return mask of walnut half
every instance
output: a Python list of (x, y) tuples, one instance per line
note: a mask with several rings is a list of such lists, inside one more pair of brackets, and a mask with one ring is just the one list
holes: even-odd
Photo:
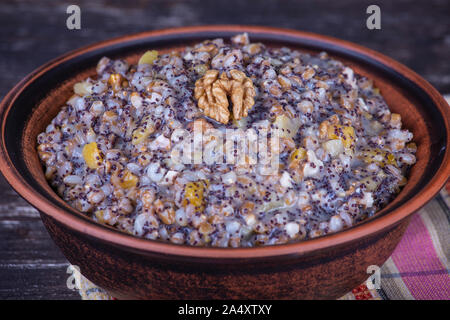
[(208, 70), (203, 77), (196, 81), (195, 85), (194, 96), (198, 101), (198, 107), (203, 110), (205, 115), (219, 122), (226, 124), (230, 118), (230, 112), (228, 108), (229, 104), (228, 98), (229, 96), (233, 106), (232, 112), (234, 119), (238, 120), (248, 115), (248, 112), (254, 104), (254, 97), (256, 94), (252, 81), (242, 72), (238, 70), (229, 70), (230, 79), (224, 71), (219, 77), (219, 71), (215, 70)]

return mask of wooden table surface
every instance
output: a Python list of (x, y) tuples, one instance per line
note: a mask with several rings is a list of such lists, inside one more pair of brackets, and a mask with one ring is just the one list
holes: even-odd
[[(288, 0), (266, 0), (254, 1), (236, 0), (204, 1), (200, 0), (114, 1), (60, 1), (56, 0), (40, 1), (1, 1), (0, 6), (0, 99), (4, 96), (10, 88), (28, 73), (45, 62), (67, 51), (101, 40), (126, 34), (155, 29), (179, 26), (209, 24), (242, 24), (265, 25), (290, 28), (324, 34), (355, 42), (381, 52), (407, 65), (433, 84), (442, 93), (450, 93), (450, 22), (448, 18), (450, 4), (449, 0), (405, 1), (341, 1), (319, 0), (298, 1)], [(66, 288), (68, 262), (53, 243), (42, 224), (38, 213), (14, 192), (0, 176), (0, 299), (79, 299), (79, 294)], [(381, 8), (381, 30), (367, 30), (365, 21), (368, 16), (365, 12), (368, 4), (377, 3)], [(81, 7), (81, 31), (66, 29), (66, 7), (72, 3)]]

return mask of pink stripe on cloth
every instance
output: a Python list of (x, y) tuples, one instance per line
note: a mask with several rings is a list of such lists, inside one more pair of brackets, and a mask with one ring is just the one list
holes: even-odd
[(426, 227), (419, 214), (415, 214), (412, 218), (411, 222), (402, 239), (392, 255), (392, 258), (396, 266), (399, 271), (403, 281), (415, 299), (441, 299), (446, 300), (450, 299), (450, 277), (446, 268), (440, 260), (435, 250), (430, 236)]

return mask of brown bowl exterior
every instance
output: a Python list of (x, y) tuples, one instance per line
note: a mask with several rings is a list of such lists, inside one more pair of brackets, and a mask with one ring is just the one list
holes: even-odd
[(98, 239), (93, 239), (64, 226), (45, 214), (41, 214), (42, 220), (53, 239), (71, 263), (78, 266), (83, 275), (104, 289), (112, 296), (118, 299), (337, 299), (365, 281), (369, 276), (366, 269), (372, 265), (380, 266), (389, 258), (405, 231), (410, 219), (406, 218), (398, 225), (377, 235), (371, 235), (348, 244), (316, 251), (303, 255), (286, 255), (273, 258), (247, 259), (218, 259), (201, 261), (189, 259), (174, 259), (163, 254), (144, 254), (140, 252), (132, 252), (125, 248), (112, 246), (99, 243)]
[[(444, 184), (450, 173), (449, 146), (450, 118), (448, 105), (435, 89), (416, 74), (402, 65), (380, 54), (345, 41), (298, 31), (261, 27), (237, 26), (207, 26), (172, 29), (142, 33), (107, 41), (74, 51), (52, 61), (30, 74), (8, 93), (0, 105), (0, 170), (14, 189), (41, 212), (41, 217), (51, 236), (72, 264), (77, 265), (87, 278), (106, 289), (116, 298), (272, 298), (336, 298), (350, 290), (368, 277), (366, 270), (369, 265), (381, 265), (390, 255), (401, 238), (412, 214), (434, 196)], [(409, 182), (394, 200), (374, 217), (356, 226), (335, 234), (298, 243), (266, 247), (230, 249), (188, 247), (136, 238), (95, 222), (68, 206), (46, 183), (36, 152), (36, 136), (43, 130), (71, 94), (73, 84), (88, 76), (95, 75), (95, 63), (104, 55), (136, 62), (140, 54), (149, 49), (164, 51), (181, 49), (188, 44), (215, 37), (226, 37), (247, 31), (253, 41), (260, 41), (272, 46), (285, 46), (312, 52), (326, 51), (353, 68), (358, 73), (372, 78), (380, 89), (391, 110), (401, 114), (404, 126), (413, 132), (415, 141), (418, 145), (417, 162), (410, 172)]]

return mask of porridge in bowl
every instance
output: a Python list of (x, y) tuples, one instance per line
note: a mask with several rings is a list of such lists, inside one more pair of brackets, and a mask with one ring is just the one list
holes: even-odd
[(146, 52), (135, 66), (124, 61), (102, 58), (97, 65), (97, 75), (74, 85), (74, 94), (38, 138), (38, 153), (44, 167), (47, 180), (62, 198), (73, 207), (98, 221), (139, 237), (197, 246), (242, 247), (288, 243), (316, 237), (345, 229), (373, 215), (391, 201), (405, 184), (409, 167), (414, 164), (416, 147), (412, 133), (402, 127), (400, 114), (391, 113), (381, 94), (371, 80), (354, 73), (352, 69), (322, 53), (313, 55), (286, 48), (272, 48), (249, 41), (247, 34), (240, 34), (227, 42), (222, 39), (208, 40), (178, 52), (161, 54), (154, 50)]

